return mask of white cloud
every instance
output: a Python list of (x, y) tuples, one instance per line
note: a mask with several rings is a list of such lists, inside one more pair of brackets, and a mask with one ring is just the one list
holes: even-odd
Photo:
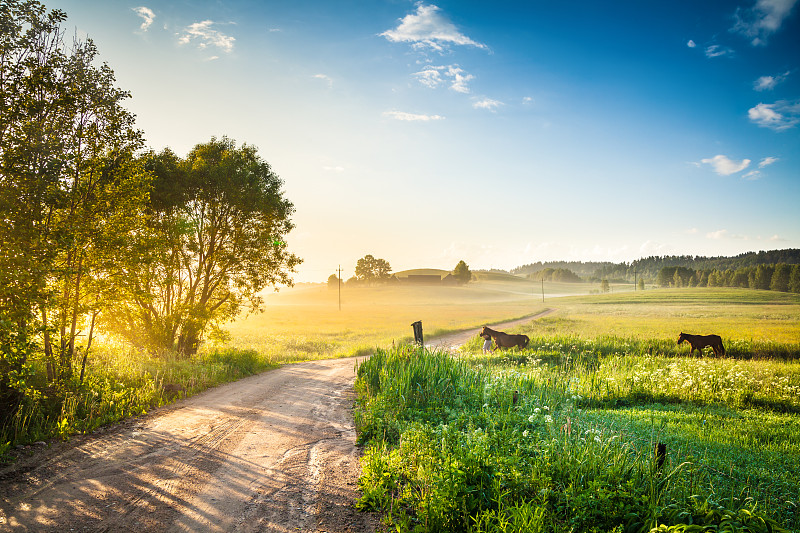
[(424, 5), (420, 2), (417, 6), (416, 13), (406, 15), (395, 29), (388, 30), (380, 34), (393, 42), (407, 42), (416, 47), (423, 48), (427, 47), (438, 51), (442, 51), (451, 45), (463, 45), (481, 48), (488, 48), (483, 44), (479, 43), (461, 33), (454, 24), (441, 14), (441, 9), (434, 5)]
[(762, 172), (759, 170), (753, 170), (743, 175), (742, 178), (746, 180), (754, 181), (762, 178), (763, 176)]
[(338, 166), (323, 166), (323, 170), (327, 171), (328, 172), (341, 173), (345, 171), (345, 168), (337, 165)]
[(451, 90), (465, 94), (471, 92), (467, 84), (471, 80), (475, 77), (467, 73), (457, 65), (441, 66), (431, 66), (426, 67), (421, 71), (413, 74), (418, 80), (422, 84), (430, 88), (436, 88), (448, 82)]
[(701, 163), (707, 164), (711, 165), (716, 173), (720, 175), (725, 175), (725, 176), (739, 172), (748, 167), (751, 161), (750, 159), (744, 159), (739, 162), (734, 161), (723, 155), (717, 155), (712, 158), (702, 159)]
[(441, 85), (444, 81), (441, 74), (441, 67), (430, 66), (419, 72), (412, 74), (418, 79), (421, 84), (431, 88), (436, 88)]
[(748, 111), (748, 115), (751, 121), (762, 127), (770, 128), (776, 131), (781, 131), (795, 127), (800, 121), (800, 102), (779, 101), (772, 104), (768, 104), (760, 103)]
[(141, 31), (146, 32), (156, 17), (154, 12), (150, 9), (144, 6), (136, 7), (131, 9), (144, 20), (143, 21), (140, 27)]
[(707, 233), (705, 238), (716, 240), (728, 239), (745, 240), (751, 240), (747, 235), (735, 234), (729, 233), (727, 229), (722, 229), (716, 231)]
[(754, 89), (757, 91), (771, 90), (775, 88), (775, 86), (782, 82), (787, 78), (791, 71), (788, 71), (783, 74), (775, 76), (762, 76), (758, 78), (754, 84)]
[(443, 120), (445, 117), (438, 115), (430, 115), (416, 114), (399, 111), (385, 111), (383, 115), (397, 120), (406, 121), (426, 121)]
[(198, 48), (204, 49), (210, 46), (215, 46), (223, 51), (228, 53), (232, 52), (234, 46), (235, 38), (224, 34), (217, 30), (210, 27), (216, 23), (210, 20), (194, 23), (187, 27), (183, 35), (179, 39), (179, 44), (187, 44), (193, 41), (197, 42)]
[(312, 77), (323, 81), (327, 84), (328, 88), (331, 88), (333, 84), (333, 79), (328, 76), (324, 74), (316, 74)]
[(523, 96), (522, 102), (527, 105), (532, 104), (533, 104), (534, 100), (532, 97), (528, 96), (524, 97)]
[(465, 73), (461, 68), (451, 65), (448, 69), (448, 75), (454, 80), (450, 88), (456, 92), (465, 93), (469, 93), (470, 89), (467, 87), (467, 83), (475, 78), (473, 75)]
[(768, 37), (779, 30), (783, 22), (789, 15), (798, 0), (757, 0), (753, 7), (746, 9), (738, 8), (735, 13), (736, 23), (731, 30), (741, 34), (751, 39), (751, 44), (755, 46), (765, 45)]
[(771, 90), (775, 87), (777, 83), (775, 77), (771, 76), (760, 76), (754, 84), (754, 89), (757, 91)]
[(472, 104), (475, 109), (486, 109), (492, 111), (494, 111), (501, 106), (504, 105), (503, 102), (488, 98), (484, 98)]
[(775, 157), (770, 156), (762, 159), (758, 164), (758, 169), (751, 170), (742, 176), (743, 179), (754, 181), (760, 179), (764, 177), (764, 173), (760, 170), (778, 161), (779, 159)]
[(698, 229), (696, 228), (689, 228), (691, 229), (687, 229), (684, 233), (689, 234), (696, 234), (698, 233)]
[(719, 57), (733, 54), (733, 50), (727, 47), (719, 45), (709, 45), (705, 50), (705, 55), (709, 58)]
[(769, 241), (778, 242), (784, 242), (788, 239), (781, 238), (778, 234), (776, 234), (774, 235), (768, 239)]
[(687, 43), (687, 47), (691, 48), (695, 48), (697, 46), (695, 42), (694, 41), (690, 39)]

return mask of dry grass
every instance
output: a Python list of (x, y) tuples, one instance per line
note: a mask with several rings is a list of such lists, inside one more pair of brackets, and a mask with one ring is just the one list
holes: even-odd
[(545, 303), (542, 302), (541, 283), (478, 282), (463, 286), (383, 286), (368, 288), (342, 288), (340, 311), (338, 290), (322, 285), (306, 285), (265, 295), (265, 311), (236, 321), (228, 327), (233, 339), (231, 345), (238, 348), (252, 348), (282, 361), (355, 355), (371, 352), (375, 347), (407, 342), (413, 339), (412, 323), (421, 319), (426, 339), (443, 333), (479, 327), (484, 323), (533, 315), (553, 304), (552, 294), (587, 292), (593, 287), (588, 284), (545, 284)]

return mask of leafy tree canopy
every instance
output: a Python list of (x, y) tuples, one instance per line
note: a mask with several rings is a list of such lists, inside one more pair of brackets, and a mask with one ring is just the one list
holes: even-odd
[(472, 274), (464, 260), (460, 260), (454, 269), (453, 275), (459, 283), (464, 284), (468, 283), (472, 279)]
[(144, 258), (129, 275), (128, 294), (124, 307), (115, 317), (115, 328), (131, 340), (155, 350), (165, 349), (188, 355), (194, 353), (206, 332), (237, 316), (243, 308), (258, 310), (263, 302), (258, 293), (267, 286), (282, 284), (291, 285), (290, 274), (302, 260), (288, 252), (284, 237), (293, 227), (290, 218), (294, 211), (293, 205), (282, 196), (282, 182), (251, 145), (237, 146), (234, 141), (224, 137), (198, 145), (182, 160), (167, 149), (159, 154), (149, 153), (143, 158), (154, 179), (149, 210), (151, 232), (149, 245), (139, 252)]
[(376, 258), (369, 254), (358, 260), (355, 269), (355, 277), (358, 281), (369, 284), (371, 283), (388, 281), (391, 275), (392, 270), (390, 264), (384, 259)]

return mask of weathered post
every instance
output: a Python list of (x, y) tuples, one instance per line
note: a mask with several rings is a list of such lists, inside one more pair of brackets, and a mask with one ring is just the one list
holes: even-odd
[(423, 347), (423, 336), (422, 321), (417, 321), (411, 324), (413, 330), (415, 343)]
[(666, 444), (657, 441), (655, 448), (655, 456), (656, 468), (659, 473), (661, 472), (666, 459)]

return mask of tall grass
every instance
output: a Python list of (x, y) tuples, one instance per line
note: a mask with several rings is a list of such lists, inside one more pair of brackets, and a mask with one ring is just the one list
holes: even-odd
[(76, 376), (63, 391), (51, 390), (43, 380), (46, 373), (43, 361), (34, 360), (32, 373), (41, 383), (32, 383), (17, 414), (6, 427), (0, 429), (0, 456), (13, 446), (26, 444), (55, 437), (67, 439), (70, 435), (88, 433), (106, 424), (144, 413), (151, 409), (211, 387), (257, 373), (277, 366), (253, 350), (218, 349), (208, 351), (194, 358), (153, 357), (143, 353), (109, 345), (93, 352), (82, 384)]
[[(356, 416), (359, 438), (369, 445), (363, 463), (361, 507), (383, 509), (397, 531), (635, 531), (666, 530), (690, 523), (720, 526), (727, 519), (739, 521), (732, 531), (781, 531), (778, 523), (796, 529), (800, 526), (797, 504), (800, 493), (800, 433), (794, 400), (777, 389), (766, 395), (771, 412), (723, 405), (719, 386), (700, 391), (680, 386), (668, 391), (672, 403), (654, 403), (652, 396), (640, 397), (634, 376), (645, 374), (638, 363), (654, 357), (633, 353), (623, 355), (595, 341), (590, 357), (575, 344), (539, 346), (517, 355), (484, 357), (467, 353), (457, 357), (408, 348), (380, 352), (358, 367), (359, 403)], [(781, 371), (793, 387), (800, 379), (798, 364), (775, 362), (772, 371)], [(652, 452), (657, 441), (667, 444), (666, 462), (660, 469)], [(752, 381), (746, 372), (725, 373), (737, 389)], [(683, 373), (701, 360), (684, 359)], [(781, 474), (770, 478), (768, 471), (781, 464)], [(682, 358), (658, 358), (668, 366)], [(764, 458), (764, 443), (771, 443)], [(611, 377), (625, 385), (609, 383)]]

